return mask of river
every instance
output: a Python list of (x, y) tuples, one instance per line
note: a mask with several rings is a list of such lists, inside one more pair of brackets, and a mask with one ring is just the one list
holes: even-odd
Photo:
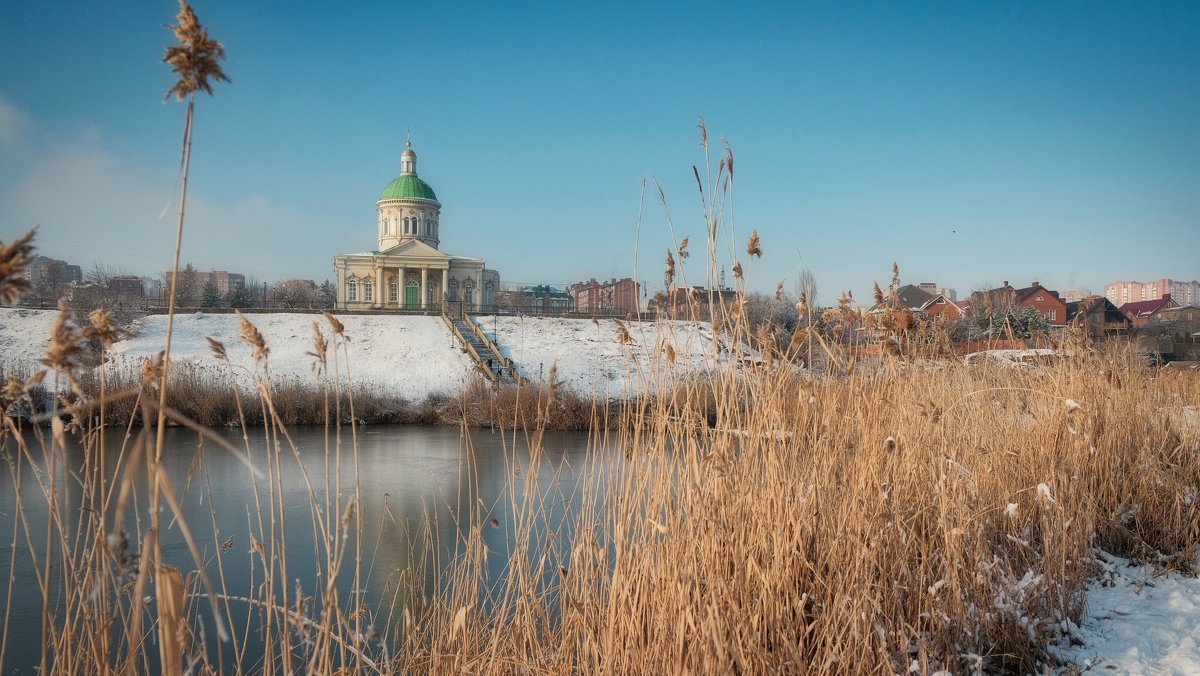
[[(249, 446), (251, 463), (263, 474), (257, 479), (244, 462), (210, 440), (200, 444), (198, 434), (178, 427), (167, 431), (164, 464), (211, 575), (218, 576), (214, 553), (221, 548), (226, 593), (235, 596), (253, 596), (263, 574), (251, 579), (252, 536), (263, 540), (271, 525), (260, 526), (258, 504), (263, 504), (265, 520), (272, 490), (283, 510), (273, 510), (287, 546), (287, 583), (311, 597), (324, 584), (318, 563), (323, 557), (314, 538), (314, 515), (337, 522), (357, 480), (362, 530), (362, 577), (355, 589), (351, 570), (337, 576), (342, 600), (359, 593), (380, 625), (395, 623), (394, 611), (412, 589), (398, 583), (404, 571), (424, 570), (424, 592), (434, 584), (434, 571), (451, 559), (468, 527), (481, 525), (488, 550), (487, 576), (489, 585), (501, 580), (514, 537), (509, 525), (531, 478), (536, 481), (545, 531), (562, 540), (570, 539), (563, 521), (578, 498), (577, 488), (593, 469), (586, 432), (546, 432), (540, 442), (541, 453), (531, 455), (527, 435), (450, 427), (369, 426), (357, 428), (357, 455), (344, 428), (340, 472), (336, 472), (336, 450), (321, 427), (289, 430), (298, 453), (280, 439), (278, 460), (270, 463), (263, 428), (249, 428), (244, 442), (241, 429), (218, 430), (214, 433), (240, 449)], [(10, 608), (3, 673), (29, 673), (37, 665), (40, 652), (42, 599), (28, 542), (39, 561), (45, 560), (47, 507), (37, 479), (26, 460), (20, 463), (20, 490), (15, 490), (15, 442), (10, 436), (3, 447), (9, 471), (0, 481), (0, 571), (6, 584), (0, 591), (0, 604)], [(57, 464), (56, 498), (69, 518), (88, 518), (91, 503), (78, 477), (85, 460), (83, 448), (71, 442)], [(197, 568), (177, 525), (164, 510), (163, 559), (185, 572)], [(126, 532), (143, 532), (149, 526), (144, 469), (132, 484), (137, 488), (124, 520)], [(124, 470), (129, 462), (119, 459), (124, 432), (110, 429), (104, 437), (106, 478)], [(46, 481), (45, 462), (33, 432), (24, 436)], [(422, 549), (426, 526), (437, 544), (433, 552)], [(340, 475), (342, 502), (330, 504)], [(211, 614), (206, 606), (200, 611), (210, 632)], [(241, 619), (244, 630), (245, 607), (233, 611)]]

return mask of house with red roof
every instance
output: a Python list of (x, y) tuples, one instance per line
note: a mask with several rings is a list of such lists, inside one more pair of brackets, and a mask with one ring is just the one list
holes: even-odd
[(1007, 280), (1003, 286), (983, 292), (974, 292), (971, 297), (971, 304), (981, 302), (985, 298), (989, 299), (993, 305), (1011, 305), (1024, 308), (1033, 308), (1046, 319), (1051, 327), (1062, 327), (1067, 325), (1068, 319), (1067, 307), (1057, 292), (1044, 287), (1037, 281), (1033, 281), (1029, 287), (1017, 288), (1010, 286)]
[(1135, 327), (1143, 327), (1156, 318), (1162, 310), (1179, 307), (1178, 303), (1173, 300), (1169, 292), (1158, 299), (1132, 302), (1126, 303), (1120, 307), (1120, 311), (1130, 319)]
[[(884, 304), (872, 308), (871, 312), (876, 313), (895, 307), (905, 308), (915, 313), (920, 313), (932, 319), (944, 314), (947, 319), (956, 319), (963, 314), (962, 309), (943, 292), (908, 284), (895, 289), (890, 289), (886, 292)], [(930, 288), (934, 285), (924, 285)]]

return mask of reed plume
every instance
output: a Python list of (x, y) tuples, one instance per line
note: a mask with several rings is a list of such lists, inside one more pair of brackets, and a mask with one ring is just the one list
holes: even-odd
[(104, 350), (109, 350), (114, 343), (129, 335), (129, 332), (123, 329), (115, 322), (107, 309), (97, 308), (89, 313), (89, 325), (83, 329), (82, 334), (85, 339), (97, 341)]
[(44, 357), (40, 360), (43, 365), (60, 372), (70, 375), (82, 365), (82, 359), (87, 352), (80, 333), (70, 320), (70, 311), (65, 301), (59, 301), (59, 314), (51, 330), (51, 341), (44, 353)]
[(761, 258), (762, 252), (760, 245), (760, 240), (756, 229), (752, 231), (752, 232), (748, 241), (747, 248), (747, 253), (752, 257), (757, 257)]
[(220, 64), (225, 57), (223, 44), (210, 38), (205, 28), (201, 26), (192, 9), (184, 0), (180, 0), (180, 9), (177, 16), (178, 24), (169, 27), (180, 44), (168, 46), (163, 61), (169, 64), (179, 77), (168, 91), (164, 99), (174, 96), (181, 101), (194, 95), (195, 91), (203, 91), (212, 95), (212, 82), (229, 81)]
[(241, 340), (251, 347), (252, 351), (252, 357), (256, 362), (260, 363), (266, 360), (269, 354), (269, 348), (266, 344), (262, 335), (254, 324), (249, 321), (239, 310), (237, 313), (239, 320), (239, 331)]
[(26, 269), (31, 259), (33, 250), (32, 242), (36, 228), (8, 244), (0, 243), (0, 297), (7, 305), (15, 305), (20, 299), (21, 295), (29, 291), (30, 285), (26, 277)]
[(346, 340), (350, 339), (344, 335), (344, 325), (335, 317), (326, 310), (323, 314), (332, 329), (334, 333), (342, 337)]

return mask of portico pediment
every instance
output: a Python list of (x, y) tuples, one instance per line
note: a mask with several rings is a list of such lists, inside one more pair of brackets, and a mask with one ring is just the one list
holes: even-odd
[(444, 263), (448, 265), (452, 257), (417, 239), (408, 239), (397, 245), (374, 254), (379, 258), (393, 259), (418, 260), (425, 263)]

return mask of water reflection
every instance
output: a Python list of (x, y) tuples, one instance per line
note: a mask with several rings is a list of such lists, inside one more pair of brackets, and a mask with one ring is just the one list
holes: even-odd
[[(262, 575), (260, 566), (254, 576), (252, 541), (277, 528), (286, 534), (288, 591), (297, 584), (307, 596), (317, 595), (326, 581), (320, 578), (323, 545), (316, 539), (314, 520), (336, 523), (357, 486), (362, 522), (362, 578), (355, 589), (352, 554), (337, 583), (343, 598), (362, 593), (378, 627), (387, 626), (393, 609), (407, 601), (407, 589), (397, 583), (407, 571), (424, 570), (421, 585), (429, 592), (437, 572), (458, 550), (469, 527), (480, 527), (489, 552), (486, 585), (502, 582), (504, 561), (516, 537), (510, 527), (528, 481), (536, 482), (546, 520), (531, 547), (543, 547), (562, 526), (589, 467), (586, 433), (546, 433), (540, 443), (545, 452), (532, 464), (526, 435), (442, 427), (380, 426), (357, 429), (357, 454), (346, 429), (340, 446), (317, 427), (291, 430), (296, 453), (281, 439), (282, 454), (274, 461), (266, 453), (270, 445), (261, 429), (247, 429), (251, 459), (264, 475), (258, 479), (228, 452), (184, 429), (169, 429), (164, 464), (208, 568), (216, 582), (215, 552), (227, 545), (222, 557), (225, 591), (232, 596), (254, 596)], [(16, 521), (18, 494), (39, 561), (44, 555), (47, 511), (38, 480), (26, 461), (17, 462), (14, 441), (4, 443), (11, 473), (0, 481), (0, 574), (13, 585), (0, 589), (0, 604), (12, 603), (4, 671), (29, 671), (38, 663), (42, 600), (22, 525)], [(84, 464), (84, 449), (72, 445), (57, 462), (55, 491), (68, 519), (96, 518), (102, 510), (77, 476)], [(186, 571), (195, 567), (178, 525), (167, 516), (161, 541), (165, 562)], [(143, 532), (148, 525), (145, 471), (139, 471), (124, 524), (127, 532)], [(112, 477), (128, 468), (128, 444), (122, 457), (123, 431), (111, 430), (105, 436), (104, 476)], [(216, 432), (236, 447), (245, 447), (241, 430), (223, 430)], [(234, 621), (244, 627), (247, 608), (234, 607)], [(438, 546), (432, 553), (424, 547), (426, 529)], [(25, 434), (31, 449), (41, 449), (33, 432)], [(268, 503), (276, 499), (276, 522), (272, 525)], [(45, 482), (45, 459), (35, 455)]]

